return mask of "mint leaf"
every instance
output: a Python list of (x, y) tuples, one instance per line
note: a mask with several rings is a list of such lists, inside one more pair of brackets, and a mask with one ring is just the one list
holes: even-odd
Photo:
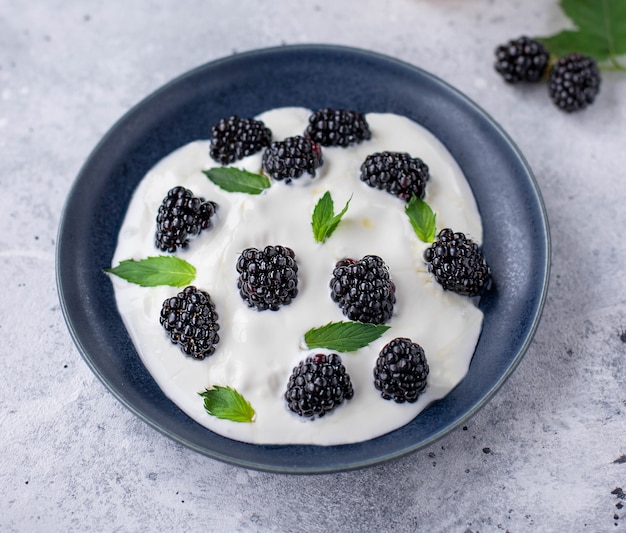
[(304, 338), (306, 344), (308, 348), (324, 348), (341, 352), (353, 352), (367, 345), (382, 336), (391, 326), (357, 322), (332, 322), (318, 328), (313, 328), (306, 332)]
[(436, 232), (436, 216), (428, 204), (421, 199), (413, 195), (406, 207), (405, 211), (415, 232), (419, 239), (426, 243), (433, 243)]
[(203, 172), (214, 184), (228, 192), (238, 192), (257, 195), (266, 189), (270, 187), (271, 183), (267, 177), (232, 167), (216, 167)]
[(315, 240), (321, 243), (331, 236), (337, 227), (342, 218), (347, 211), (352, 197), (347, 202), (342, 210), (339, 214), (334, 215), (334, 204), (330, 193), (328, 190), (319, 200), (314, 209), (311, 223)]
[(609, 55), (604, 45), (595, 36), (571, 30), (564, 30), (550, 37), (541, 37), (537, 39), (544, 44), (551, 54), (559, 58), (574, 52), (580, 53), (594, 58), (598, 63), (608, 59)]
[(549, 49), (550, 53), (559, 57), (575, 52), (593, 57), (596, 61), (601, 62), (609, 60), (616, 70), (626, 70), (622, 65), (617, 62), (617, 57), (626, 54), (626, 2), (622, 0), (561, 0), (560, 5), (565, 15), (570, 18), (577, 30), (565, 30), (551, 36), (537, 38)]
[(168, 256), (160, 255), (136, 261), (132, 259), (121, 261), (118, 266), (109, 269), (105, 269), (105, 272), (113, 274), (130, 282), (144, 287), (167, 286), (180, 287), (191, 284), (196, 275), (196, 268), (184, 260), (174, 256)]
[(204, 409), (211, 415), (217, 418), (229, 420), (236, 422), (244, 422), (248, 423), (253, 422), (256, 414), (250, 403), (239, 393), (234, 389), (230, 387), (224, 387), (217, 385), (213, 385), (211, 389), (206, 388), (204, 392), (198, 394), (204, 398)]

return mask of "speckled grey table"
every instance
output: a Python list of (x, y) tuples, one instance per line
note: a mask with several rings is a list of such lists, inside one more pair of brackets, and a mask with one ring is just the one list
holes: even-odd
[[(626, 413), (625, 363), (626, 293), (624, 228), (626, 189), (626, 74), (605, 74), (601, 96), (593, 108), (576, 115), (561, 114), (550, 103), (543, 87), (513, 88), (502, 83), (491, 68), (494, 45), (521, 34), (550, 34), (567, 25), (554, 0), (320, 0), (296, 3), (285, 0), (122, 1), (100, 2), (57, 1), (0, 2), (0, 272), (2, 279), (0, 322), (0, 531), (463, 531), (617, 531), (626, 529)], [(85, 366), (64, 324), (55, 288), (54, 259), (56, 232), (65, 197), (84, 160), (107, 129), (135, 103), (170, 79), (208, 61), (237, 52), (286, 43), (340, 43), (381, 52), (420, 66), (459, 88), (501, 123), (523, 151), (536, 174), (549, 213), (553, 243), (553, 267), (549, 297), (537, 335), (521, 366), (498, 394), (475, 418), (431, 447), (396, 462), (352, 473), (306, 477), (264, 474), (228, 466), (192, 452), (156, 432), (121, 406)]]

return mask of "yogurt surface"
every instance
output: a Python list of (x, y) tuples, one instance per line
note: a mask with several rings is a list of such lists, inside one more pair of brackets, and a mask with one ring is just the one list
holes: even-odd
[[(421, 255), (428, 245), (417, 238), (404, 211), (405, 203), (386, 192), (371, 188), (359, 179), (360, 166), (368, 154), (384, 151), (406, 152), (425, 161), (430, 170), (425, 199), (437, 215), (437, 231), (447, 226), (481, 244), (482, 224), (474, 198), (462, 172), (445, 147), (428, 131), (406, 118), (390, 114), (367, 114), (372, 139), (347, 148), (322, 147), (324, 163), (313, 178), (305, 175), (289, 184), (275, 182), (259, 196), (226, 192), (212, 183), (201, 171), (218, 166), (209, 156), (209, 140), (194, 141), (167, 156), (146, 175), (134, 193), (119, 235), (112, 266), (126, 259), (138, 260), (162, 254), (154, 245), (156, 211), (170, 188), (180, 185), (219, 205), (212, 228), (204, 231), (176, 255), (195, 266), (198, 274), (192, 284), (210, 294), (219, 315), (220, 341), (213, 356), (200, 360), (191, 359), (172, 343), (158, 320), (163, 301), (183, 289), (167, 287), (144, 288), (111, 275), (120, 314), (142, 361), (166, 395), (198, 423), (226, 437), (256, 444), (302, 444), (335, 445), (367, 440), (399, 428), (417, 416), (428, 404), (452, 391), (467, 372), (481, 330), (483, 316), (472, 299), (443, 290), (428, 271)], [(396, 286), (396, 302), (389, 329), (382, 337), (356, 352), (339, 354), (354, 386), (354, 397), (318, 420), (303, 419), (289, 410), (283, 397), (291, 370), (308, 355), (329, 350), (307, 350), (302, 337), (308, 329), (347, 319), (330, 297), (329, 283), (336, 261), (348, 257), (359, 259), (369, 254), (382, 256)], [(250, 309), (238, 294), (236, 264), (239, 254), (248, 247), (263, 248), (270, 244), (293, 248), (299, 268), (299, 293), (292, 303), (275, 312)], [(430, 369), (427, 388), (415, 404), (399, 404), (381, 398), (373, 383), (374, 362), (383, 346), (396, 337), (407, 337), (423, 347)], [(215, 418), (206, 412), (199, 393), (214, 385), (229, 386), (241, 393), (257, 412), (253, 423), (239, 423)], [(338, 213), (351, 197), (350, 207), (332, 236), (322, 244), (314, 240), (310, 218), (318, 200), (329, 190)], [(272, 131), (274, 140), (302, 134), (312, 111), (300, 108), (280, 108), (258, 116)], [(256, 173), (261, 171), (261, 152), (231, 165)]]

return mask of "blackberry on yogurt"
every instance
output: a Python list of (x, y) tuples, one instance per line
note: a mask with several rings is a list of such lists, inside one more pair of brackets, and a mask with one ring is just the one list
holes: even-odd
[(201, 197), (194, 196), (193, 192), (181, 186), (177, 186), (168, 191), (158, 210), (156, 221), (157, 227), (155, 238), (155, 244), (160, 250), (171, 253), (181, 248), (186, 248), (189, 244), (191, 238), (198, 235), (202, 231), (212, 227), (212, 219), (218, 207), (216, 203), (211, 201), (206, 201)]
[(343, 109), (324, 108), (312, 114), (309, 118), (309, 123), (305, 131), (305, 135), (317, 143), (323, 146), (335, 146), (346, 147), (350, 145), (360, 143), (371, 138), (371, 132), (365, 116), (360, 112)]
[(269, 310), (276, 311), (282, 306), (289, 305), (298, 293), (298, 267), (293, 249), (282, 246), (266, 246), (263, 250), (248, 248), (243, 250), (237, 262), (236, 268), (239, 275), (237, 286), (241, 297), (248, 306), (259, 311)]
[(376, 389), (380, 391), (382, 398), (400, 403), (415, 403), (427, 385), (427, 379), (429, 372), (429, 368), (423, 348), (409, 339), (400, 337), (392, 340), (381, 350), (375, 364), (374, 373), (374, 384)]
[(460, 232), (454, 232), (448, 227), (439, 232), (437, 237), (430, 247), (425, 250), (424, 259), (428, 265), (428, 269), (444, 289), (463, 295), (472, 296), (478, 295), (490, 285), (491, 276), (490, 269), (481, 250), (476, 243)]
[(289, 380), (284, 397), (290, 410), (300, 416), (313, 420), (324, 416), (339, 406), (346, 400), (350, 400), (354, 395), (353, 386), (350, 377), (347, 373), (340, 356), (336, 354), (323, 354), (319, 353), (308, 357), (294, 368)]
[(270, 144), (272, 137), (272, 132), (262, 121), (250, 118), (244, 118), (235, 115), (222, 119), (211, 128), (211, 138), (209, 152), (212, 159), (221, 164), (229, 164), (258, 152)]
[(160, 314), (160, 322), (168, 334), (171, 342), (178, 345), (184, 353), (196, 359), (203, 359), (213, 354), (220, 339), (218, 332), (220, 328), (218, 322), (218, 316), (214, 303), (208, 293), (193, 286), (189, 286), (176, 295), (167, 299), (163, 302)]
[(368, 255), (359, 260), (343, 259), (336, 263), (330, 283), (331, 299), (338, 304), (345, 316), (351, 320), (367, 323), (384, 324), (391, 318), (396, 300), (395, 291), (395, 286), (390, 277), (388, 268), (381, 257), (374, 255)]
[(314, 177), (317, 169), (323, 164), (323, 160), (321, 148), (317, 143), (306, 137), (300, 136), (293, 136), (280, 141), (273, 142), (264, 152), (262, 162), (264, 172), (275, 180), (288, 183), (306, 174)]
[(389, 193), (407, 202), (414, 195), (419, 198), (424, 198), (426, 184), (430, 177), (428, 166), (419, 158), (411, 157), (408, 153), (384, 151), (367, 156), (360, 169), (360, 179), (369, 186)]

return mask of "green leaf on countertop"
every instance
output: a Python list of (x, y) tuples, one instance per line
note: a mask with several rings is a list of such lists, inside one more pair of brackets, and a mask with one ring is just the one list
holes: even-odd
[(210, 389), (206, 388), (204, 392), (198, 394), (204, 398), (204, 407), (207, 413), (218, 418), (238, 422), (249, 423), (253, 422), (256, 414), (250, 403), (238, 392), (229, 386), (225, 387), (217, 385), (213, 385)]
[(271, 186), (270, 180), (265, 176), (232, 167), (216, 167), (202, 172), (217, 186), (228, 192), (238, 192), (257, 195)]
[(573, 30), (564, 30), (554, 35), (546, 37), (537, 37), (548, 49), (552, 55), (559, 57), (572, 53), (578, 53), (592, 57), (599, 63), (606, 63), (600, 67), (610, 70), (626, 70), (618, 61), (618, 57), (626, 54), (626, 0), (561, 0), (560, 5), (563, 12), (577, 28)]
[(341, 352), (353, 352), (367, 345), (382, 336), (391, 326), (357, 322), (345, 322), (332, 322), (317, 328), (313, 328), (306, 332), (304, 339), (308, 348), (324, 348)]
[(320, 199), (317, 203), (314, 209), (311, 223), (315, 240), (321, 243), (331, 236), (339, 224), (342, 218), (347, 211), (352, 197), (349, 198), (341, 212), (336, 215), (334, 213), (334, 203), (328, 190)]
[(186, 261), (175, 256), (168, 256), (163, 255), (150, 257), (137, 261), (132, 259), (121, 261), (117, 267), (105, 269), (105, 272), (115, 275), (129, 282), (145, 287), (167, 286), (180, 287), (191, 284), (196, 275), (196, 268)]
[(436, 233), (436, 216), (428, 204), (423, 200), (413, 195), (406, 207), (405, 211), (415, 232), (419, 239), (426, 243), (433, 243)]

